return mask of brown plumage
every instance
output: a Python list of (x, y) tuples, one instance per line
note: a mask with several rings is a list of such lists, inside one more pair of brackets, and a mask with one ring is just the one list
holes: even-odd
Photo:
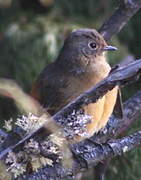
[[(103, 38), (96, 30), (92, 29), (79, 29), (71, 33), (65, 41), (64, 44), (56, 61), (46, 66), (37, 79), (34, 85), (33, 84), (31, 95), (40, 102), (43, 107), (47, 109), (47, 110), (52, 116), (71, 101), (84, 92), (90, 88), (95, 85), (107, 76), (111, 69), (107, 61), (106, 62), (105, 52), (109, 50), (116, 50), (116, 48), (107, 45), (107, 44)], [(114, 106), (116, 101), (118, 87), (116, 87), (107, 93), (104, 97), (100, 99), (95, 103), (90, 104), (84, 108), (85, 113), (92, 116), (92, 121), (87, 125), (87, 129), (89, 136), (98, 131), (105, 126), (109, 118), (113, 111)]]

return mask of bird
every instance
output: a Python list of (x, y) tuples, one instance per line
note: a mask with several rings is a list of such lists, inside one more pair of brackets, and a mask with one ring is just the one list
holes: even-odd
[[(110, 73), (111, 69), (106, 57), (106, 51), (114, 51), (118, 49), (113, 46), (107, 44), (102, 35), (95, 29), (84, 28), (72, 31), (65, 40), (63, 45), (58, 56), (55, 61), (47, 65), (39, 75), (35, 81), (32, 87), (31, 92), (31, 96), (39, 102), (44, 109), (52, 116), (60, 110), (65, 106), (76, 98), (81, 94), (94, 86), (105, 78)], [(113, 111), (116, 102), (118, 90), (118, 85), (109, 91), (101, 98), (95, 103), (88, 104), (83, 108), (85, 113), (91, 116), (91, 121), (86, 125), (87, 135), (89, 137), (96, 133), (105, 127)], [(78, 141), (83, 140), (80, 136)]]

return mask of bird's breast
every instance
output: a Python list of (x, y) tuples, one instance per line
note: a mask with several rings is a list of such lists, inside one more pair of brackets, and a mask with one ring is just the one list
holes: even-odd
[(66, 95), (66, 96), (68, 95), (72, 96), (72, 99), (74, 99), (82, 93), (96, 85), (96, 84), (104, 79), (109, 73), (111, 68), (110, 67), (108, 63), (107, 62), (105, 63), (97, 63), (96, 68), (94, 65), (93, 69), (81, 76), (75, 77), (77, 76), (71, 76), (73, 77), (69, 78), (68, 86), (66, 90), (65, 89)]

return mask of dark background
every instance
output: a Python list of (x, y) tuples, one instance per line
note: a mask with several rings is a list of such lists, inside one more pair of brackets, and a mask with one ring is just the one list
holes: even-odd
[[(55, 59), (64, 39), (72, 29), (87, 27), (98, 29), (102, 24), (115, 10), (119, 6), (119, 1), (115, 0), (82, 0), (8, 0), (0, 0), (0, 73), (0, 77), (4, 77), (13, 79), (23, 88), (25, 92), (29, 93), (33, 82), (44, 66)], [(117, 64), (122, 60), (126, 58), (129, 60), (133, 58), (141, 58), (141, 9), (130, 21), (118, 35), (113, 37), (111, 44), (118, 47), (119, 51), (108, 54), (108, 58), (111, 65)], [(106, 179), (111, 180), (114, 178), (116, 180), (138, 180), (141, 176), (141, 172), (140, 168), (141, 164), (141, 149), (136, 149), (131, 152), (123, 155), (114, 159), (110, 165), (107, 172)], [(12, 100), (4, 97), (0, 97), (0, 116), (1, 124), (8, 119), (17, 117), (18, 111)], [(138, 90), (141, 89), (140, 80), (134, 84), (127, 87), (122, 90), (123, 100), (127, 99)], [(128, 134), (140, 128), (140, 119), (129, 129)], [(83, 179), (91, 179), (93, 175), (89, 176)]]

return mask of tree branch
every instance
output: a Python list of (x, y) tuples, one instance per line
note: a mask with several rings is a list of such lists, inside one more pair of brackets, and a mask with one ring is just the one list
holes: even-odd
[(81, 170), (79, 169), (85, 169), (92, 166), (97, 164), (99, 162), (105, 160), (105, 159), (114, 157), (120, 155), (133, 149), (136, 147), (141, 145), (141, 131), (137, 131), (139, 132), (132, 134), (134, 135), (127, 136), (120, 139), (114, 140), (110, 142), (105, 143), (100, 146), (96, 146), (94, 145), (96, 144), (83, 142), (78, 145), (80, 146), (73, 146), (73, 153), (74, 151), (77, 158), (77, 162), (75, 158), (74, 163), (72, 170), (61, 167), (59, 164), (55, 164), (52, 168), (51, 166), (47, 166), (41, 169), (36, 173), (34, 173), (31, 175), (25, 175), (17, 178), (17, 180), (36, 180), (40, 179), (45, 180), (50, 180), (51, 178), (55, 180), (57, 179), (64, 178), (69, 176), (73, 176), (73, 172), (75, 174)]
[(99, 30), (99, 31), (103, 36), (106, 41), (109, 41), (113, 35), (117, 34), (124, 26), (128, 21), (141, 7), (141, 0), (122, 0), (120, 5), (119, 7), (109, 19), (103, 24)]

